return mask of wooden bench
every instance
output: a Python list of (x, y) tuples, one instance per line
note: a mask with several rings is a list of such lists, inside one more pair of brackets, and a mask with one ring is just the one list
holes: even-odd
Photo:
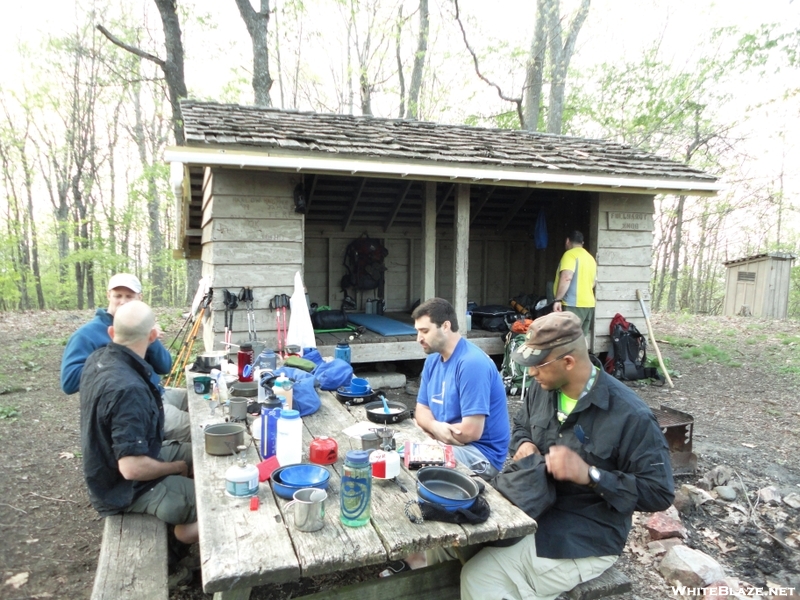
[(168, 599), (168, 576), (167, 531), (166, 524), (150, 515), (140, 514), (124, 514), (105, 518), (103, 538), (91, 599), (100, 600)]
[(610, 596), (626, 593), (632, 591), (632, 585), (630, 579), (623, 573), (612, 566), (598, 577), (580, 584), (568, 592), (561, 595), (558, 600), (594, 600)]

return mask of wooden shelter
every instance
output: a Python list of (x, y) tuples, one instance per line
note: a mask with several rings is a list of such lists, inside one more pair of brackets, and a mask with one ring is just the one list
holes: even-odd
[[(258, 329), (270, 344), (275, 338), (275, 316), (267, 307), (273, 295), (292, 292), (294, 272), (301, 271), (311, 302), (338, 308), (345, 294), (340, 287), (344, 247), (363, 232), (381, 240), (388, 250), (384, 296), (387, 314), (410, 322), (408, 311), (416, 300), (439, 296), (451, 300), (459, 315), (465, 315), (468, 302), (505, 305), (520, 292), (545, 296), (552, 284), (568, 232), (576, 228), (585, 234), (587, 248), (598, 260), (597, 307), (592, 342), (596, 353), (608, 347), (608, 323), (617, 311), (634, 320), (641, 315), (634, 290), (649, 290), (655, 193), (712, 194), (719, 188), (714, 177), (688, 166), (612, 142), (533, 133), (347, 115), (305, 113), (245, 106), (186, 101), (182, 104), (187, 145), (167, 149), (182, 218), (178, 244), (185, 257), (201, 258), (215, 289), (253, 286)], [(374, 336), (353, 350), (353, 362), (418, 358), (425, 357), (413, 336), (385, 340)], [(218, 293), (204, 334), (207, 348), (222, 338), (223, 307)], [(503, 351), (501, 336), (473, 330), (468, 337), (491, 354)], [(542, 250), (535, 247), (533, 233), (538, 218), (546, 220), (548, 243)], [(247, 330), (244, 314), (234, 319), (234, 342)], [(305, 198), (305, 214), (295, 211), (295, 194)], [(335, 338), (317, 340), (325, 353)], [(373, 292), (358, 296), (359, 311)]]
[(774, 252), (760, 254), (726, 262), (726, 290), (724, 308), (724, 315), (729, 316), (736, 315), (778, 319), (786, 319), (788, 312), (788, 302), (791, 279), (791, 270), (795, 255), (788, 253)]

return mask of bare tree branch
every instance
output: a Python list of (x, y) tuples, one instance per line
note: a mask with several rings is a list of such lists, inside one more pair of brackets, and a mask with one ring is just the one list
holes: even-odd
[(96, 27), (106, 38), (114, 44), (123, 49), (142, 58), (155, 63), (163, 69), (167, 66), (164, 60), (160, 58), (122, 41), (111, 33), (102, 25), (98, 24)]
[(453, 0), (455, 7), (455, 18), (461, 31), (465, 46), (471, 55), (473, 60), (476, 73), (479, 78), (487, 84), (496, 89), (500, 98), (505, 101), (515, 103), (521, 128), (525, 129), (525, 122), (523, 113), (522, 98), (513, 98), (505, 95), (499, 85), (491, 81), (481, 73), (477, 56), (469, 44), (467, 38), (466, 33), (460, 18), (459, 11), (458, 0)]

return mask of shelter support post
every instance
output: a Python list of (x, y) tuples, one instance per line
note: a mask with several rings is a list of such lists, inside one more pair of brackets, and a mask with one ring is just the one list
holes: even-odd
[(459, 319), (459, 330), (466, 333), (466, 316), (468, 297), (469, 243), (470, 215), (470, 184), (457, 184), (454, 221), (455, 229), (454, 233), (455, 239), (454, 262), (454, 283), (453, 304)]
[(435, 282), (436, 258), (436, 182), (425, 182), (423, 217), (423, 243), (422, 260), (423, 276), (421, 302), (436, 296)]

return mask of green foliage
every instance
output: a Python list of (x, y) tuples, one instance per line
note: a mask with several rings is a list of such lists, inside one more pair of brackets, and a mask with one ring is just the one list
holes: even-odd
[(740, 367), (741, 363), (733, 360), (728, 352), (720, 348), (713, 344), (708, 343), (704, 343), (690, 347), (680, 355), (682, 358), (692, 360), (699, 363), (714, 362), (724, 366), (735, 367)]
[(469, 115), (464, 119), (466, 125), (478, 127), (488, 127), (500, 129), (520, 129), (520, 124), (518, 115), (516, 111), (512, 110), (494, 115), (481, 115), (477, 114)]
[(0, 404), (0, 420), (7, 420), (12, 422), (16, 421), (20, 414), (18, 408), (14, 406), (5, 404)]

